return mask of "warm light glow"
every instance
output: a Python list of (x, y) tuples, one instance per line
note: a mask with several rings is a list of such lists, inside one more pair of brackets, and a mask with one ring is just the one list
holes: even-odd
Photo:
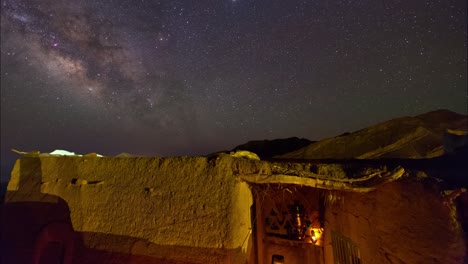
[(316, 243), (317, 241), (317, 239), (315, 235), (312, 235), (311, 238), (313, 243)]
[(316, 245), (321, 246), (323, 242), (322, 239), (324, 229), (319, 227), (314, 227), (310, 228), (310, 233), (312, 242)]

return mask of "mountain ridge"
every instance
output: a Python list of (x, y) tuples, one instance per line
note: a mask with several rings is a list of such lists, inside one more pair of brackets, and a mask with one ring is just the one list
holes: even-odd
[(409, 116), (400, 117), (388, 120), (351, 133), (346, 133), (316, 142), (297, 150), (281, 155), (274, 156), (274, 158), (287, 159), (347, 159), (356, 158), (360, 159), (385, 158), (429, 158), (439, 156), (444, 154), (444, 134), (447, 129), (468, 131), (468, 116), (450, 111), (445, 109), (440, 109), (411, 117)]
[(276, 155), (281, 155), (299, 149), (308, 145), (315, 142), (305, 138), (290, 137), (288, 138), (277, 139), (269, 140), (252, 140), (240, 145), (234, 147), (231, 151), (245, 150), (256, 153), (261, 159), (271, 158)]

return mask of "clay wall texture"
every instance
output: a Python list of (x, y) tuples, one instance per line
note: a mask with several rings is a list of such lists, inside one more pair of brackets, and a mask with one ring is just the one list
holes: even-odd
[[(74, 241), (75, 246), (65, 245), (65, 259), (72, 255), (74, 263), (216, 263), (254, 263), (256, 256), (251, 214), (253, 201), (251, 188), (256, 184), (267, 187), (271, 184), (300, 186), (307, 185), (317, 191), (317, 179), (293, 175), (311, 164), (273, 163), (224, 155), (209, 157), (141, 158), (102, 157), (88, 156), (61, 157), (44, 155), (33, 157), (24, 156), (18, 160), (12, 172), (1, 217), (2, 234), (1, 255), (3, 263), (31, 263), (39, 254), (38, 248), (53, 255), (54, 248), (44, 249), (49, 241)], [(370, 192), (354, 192), (339, 185), (328, 184), (318, 192), (325, 202), (323, 257), (325, 263), (333, 263), (333, 250), (331, 244), (331, 230), (351, 239), (359, 249), (362, 263), (464, 263), (468, 261), (466, 238), (466, 218), (467, 194), (462, 194), (455, 202), (442, 194), (446, 191), (441, 182), (429, 177), (418, 177), (416, 172), (410, 172), (392, 183), (384, 182)], [(258, 257), (284, 251), (284, 247), (263, 248), (257, 244)], [(332, 179), (335, 171), (343, 171), (344, 165), (325, 165)], [(258, 224), (257, 239), (261, 239), (262, 225)]]
[[(252, 204), (252, 196), (248, 185), (233, 175), (233, 167), (249, 167), (249, 160), (229, 158), (211, 160), (201, 157), (156, 158), (76, 157), (57, 157), (50, 156), (38, 158), (24, 157), (16, 162), (8, 188), (6, 200), (10, 205), (16, 202), (44, 202), (57, 203), (57, 199), (64, 201), (69, 209), (69, 217), (74, 231), (85, 234), (82, 239), (86, 247), (128, 254), (143, 255), (188, 261), (198, 261), (244, 263), (251, 252), (251, 222), (249, 209)], [(166, 246), (174, 246), (172, 250), (161, 250)], [(47, 224), (49, 219), (42, 221), (41, 225)], [(239, 165), (237, 161), (247, 163)]]
[(367, 193), (358, 193), (344, 192), (338, 195), (340, 199), (332, 205), (327, 207), (325, 223), (325, 255), (326, 263), (333, 263), (333, 256), (331, 244), (331, 229), (350, 239), (359, 247), (362, 263), (466, 263), (468, 259), (467, 247), (463, 230), (457, 215), (457, 210), (454, 204), (444, 200), (441, 194), (442, 189), (432, 179), (405, 179), (384, 185), (377, 190)]

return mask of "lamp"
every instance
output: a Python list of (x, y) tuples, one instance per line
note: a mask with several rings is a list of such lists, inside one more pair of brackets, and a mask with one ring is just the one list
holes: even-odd
[(315, 234), (315, 231), (312, 229), (310, 230), (311, 234), (311, 239), (314, 244), (317, 242), (317, 238)]

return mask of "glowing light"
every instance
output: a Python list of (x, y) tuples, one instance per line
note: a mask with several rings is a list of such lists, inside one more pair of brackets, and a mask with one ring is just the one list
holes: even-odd
[(317, 241), (317, 239), (315, 235), (312, 235), (311, 240), (312, 238), (313, 243), (316, 243)]
[(324, 230), (323, 228), (312, 228), (312, 230), (314, 233), (316, 240), (316, 242), (314, 242), (318, 245), (321, 245), (323, 241), (322, 242), (322, 238)]
[[(306, 233), (306, 236), (310, 237), (309, 243), (316, 244), (314, 245), (321, 246), (323, 243), (322, 238), (324, 230), (323, 228), (316, 227), (312, 227), (308, 229)], [(310, 235), (307, 234), (310, 232)]]

